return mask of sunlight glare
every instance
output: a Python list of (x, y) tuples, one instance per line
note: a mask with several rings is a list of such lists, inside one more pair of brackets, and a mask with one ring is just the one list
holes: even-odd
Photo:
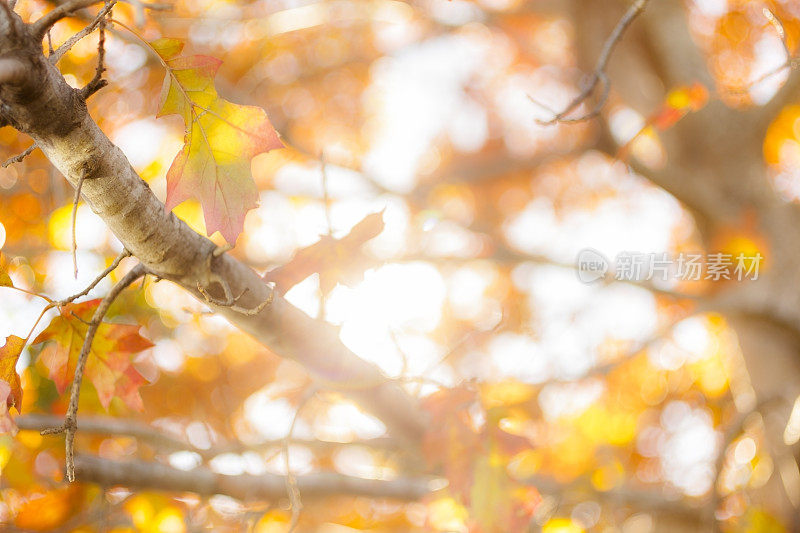
[(339, 287), (329, 297), (327, 311), (329, 320), (342, 324), (340, 336), (343, 342), (358, 355), (376, 363), (385, 371), (395, 375), (400, 369), (400, 354), (391, 337), (391, 331), (405, 330), (422, 333), (429, 332), (436, 328), (441, 318), (445, 294), (445, 282), (438, 270), (429, 264), (421, 262), (403, 264), (391, 264), (366, 272), (364, 282), (354, 289)]

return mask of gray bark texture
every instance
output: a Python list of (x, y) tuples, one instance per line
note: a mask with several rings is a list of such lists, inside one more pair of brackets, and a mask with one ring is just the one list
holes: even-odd
[[(286, 480), (284, 476), (272, 474), (248, 475), (250, 474), (230, 475), (219, 474), (205, 468), (196, 468), (189, 471), (178, 470), (158, 463), (139, 461), (115, 461), (93, 456), (77, 456), (76, 461), (76, 473), (81, 480), (94, 482), (104, 486), (124, 485), (131, 488), (152, 489), (180, 492), (190, 492), (203, 495), (224, 494), (244, 501), (261, 500), (277, 500), (286, 497)], [(431, 491), (431, 482), (422, 478), (401, 478), (390, 480), (380, 480), (360, 478), (330, 473), (317, 473), (296, 476), (297, 485), (305, 500), (334, 495), (347, 495), (413, 501), (418, 500)]]

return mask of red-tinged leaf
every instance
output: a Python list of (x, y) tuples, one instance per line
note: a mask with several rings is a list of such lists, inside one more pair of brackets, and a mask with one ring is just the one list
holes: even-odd
[[(102, 405), (107, 408), (112, 398), (117, 396), (133, 409), (140, 409), (142, 405), (138, 389), (145, 381), (132, 364), (132, 354), (154, 346), (151, 342), (139, 335), (140, 326), (132, 325), (103, 323), (98, 327), (87, 363), (85, 374), (94, 386)], [(66, 305), (43, 332), (34, 340), (34, 344), (50, 341), (41, 352), (40, 357), (60, 393), (64, 391), (73, 378), (74, 371), (92, 315), (101, 300)]]
[(194, 119), (194, 107), (210, 105), (219, 98), (215, 90), (214, 78), (223, 61), (210, 56), (197, 55), (172, 58), (165, 61), (168, 70), (163, 83), (159, 109), (157, 117), (179, 114), (183, 117), (189, 130)]
[(655, 134), (653, 130), (664, 131), (672, 127), (691, 112), (699, 111), (707, 104), (709, 97), (708, 89), (702, 83), (697, 82), (690, 86), (679, 87), (669, 92), (662, 107), (648, 118), (644, 126), (628, 141), (619, 150), (616, 157), (621, 160), (626, 160), (635, 141), (641, 137), (646, 132)]
[(364, 244), (381, 233), (384, 228), (383, 211), (369, 215), (354, 226), (348, 234), (339, 240), (326, 235), (313, 245), (299, 250), (288, 263), (265, 274), (264, 279), (275, 283), (280, 294), (284, 294), (292, 287), (316, 272), (320, 274), (320, 287), (323, 293), (327, 294), (339, 283), (350, 286), (360, 282), (366, 269), (374, 265), (374, 261), (361, 251)]
[(6, 382), (10, 388), (10, 393), (6, 400), (7, 408), (15, 407), (21, 413), (22, 397), (22, 391), (20, 383), (20, 379), (15, 369), (18, 360), (25, 345), (25, 339), (12, 335), (6, 338), (6, 343), (0, 350), (0, 381)]
[(531, 449), (532, 445), (528, 438), (506, 431), (500, 427), (505, 409), (501, 408), (495, 408), (487, 412), (487, 417), (489, 422), (487, 425), (487, 432), (497, 451), (509, 457), (513, 456), (523, 451)]
[(700, 83), (696, 83), (691, 86), (685, 87), (679, 87), (669, 92), (664, 105), (658, 112), (654, 114), (648, 122), (657, 129), (662, 131), (670, 128), (674, 125), (690, 112), (695, 112), (701, 109), (707, 104), (709, 96), (707, 88)]
[(167, 191), (166, 208), (170, 210), (187, 199), (196, 198), (202, 205), (208, 235), (218, 230), (228, 242), (233, 244), (242, 230), (246, 213), (257, 205), (258, 193), (250, 171), (250, 161), (254, 156), (283, 146), (263, 109), (233, 104), (219, 97), (214, 86), (214, 78), (222, 61), (209, 56), (178, 56), (183, 45), (175, 39), (161, 39), (151, 44), (162, 59), (167, 71), (163, 85), (158, 116), (177, 114), (183, 117), (186, 129), (184, 146), (173, 162), (167, 174)]
[(672, 127), (683, 118), (686, 113), (685, 110), (666, 107), (653, 117), (651, 125), (660, 131), (664, 131)]
[(479, 403), (477, 392), (462, 386), (437, 392), (424, 399), (423, 406), (430, 415), (430, 429), (425, 435), (422, 448), (425, 458), (431, 467), (441, 467), (448, 481), (452, 493), (463, 502), (468, 502), (474, 478), (474, 463), (476, 458), (486, 453), (486, 440), (480, 430), (474, 427), (468, 410)]

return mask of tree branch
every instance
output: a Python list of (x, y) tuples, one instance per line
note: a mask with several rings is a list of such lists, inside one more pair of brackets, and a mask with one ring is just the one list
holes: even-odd
[[(127, 250), (137, 257), (147, 271), (178, 284), (212, 309), (279, 355), (296, 360), (305, 366), (312, 376), (330, 388), (344, 391), (386, 424), (390, 432), (409, 443), (418, 444), (426, 425), (426, 414), (400, 384), (392, 382), (375, 366), (360, 358), (343, 345), (335, 327), (313, 319), (284, 300), (252, 269), (227, 254), (218, 254), (216, 245), (193, 230), (165, 208), (134, 170), (120, 149), (114, 146), (89, 115), (82, 96), (67, 84), (62, 75), (42, 53), (40, 43), (34, 42), (25, 51), (29, 71), (36, 81), (38, 91), (23, 96), (4, 90), (4, 113), (17, 128), (32, 137), (45, 155), (75, 188), (84, 177), (82, 196), (95, 213), (101, 217)], [(225, 296), (223, 290), (239, 296), (235, 308), (217, 305)], [(198, 288), (198, 283), (210, 297), (208, 302)], [(258, 310), (254, 313), (241, 313), (239, 309)], [(270, 305), (260, 307), (272, 298)]]
[[(91, 20), (87, 26), (72, 36), (55, 50), (49, 57), (50, 63), (55, 63), (75, 45), (79, 41), (91, 33), (100, 26), (102, 26), (104, 21), (116, 3), (116, 0), (106, 3), (96, 16)], [(91, 95), (90, 89), (95, 92), (99, 87), (100, 80), (96, 77), (82, 91), (82, 95), (86, 98)], [(105, 50), (99, 42), (98, 54), (99, 66), (102, 64), (102, 57), (99, 51)]]
[(28, 81), (28, 74), (26, 66), (21, 60), (14, 58), (6, 57), (4, 58), (0, 58), (0, 84), (5, 84), (18, 86), (23, 85)]
[(58, 6), (41, 17), (31, 25), (31, 31), (34, 36), (40, 40), (43, 39), (48, 30), (59, 21), (69, 16), (82, 9), (97, 3), (103, 0), (71, 0)]
[[(536, 120), (542, 125), (551, 125), (558, 123), (572, 123), (588, 120), (598, 115), (607, 100), (610, 89), (610, 84), (606, 71), (607, 65), (613, 51), (629, 26), (643, 11), (649, 0), (634, 0), (633, 4), (628, 8), (604, 43), (594, 69), (582, 91), (561, 111), (554, 114), (553, 118), (547, 121)], [(587, 113), (578, 117), (569, 117), (569, 115), (593, 94), (599, 84), (602, 88), (601, 96), (593, 108)], [(533, 102), (547, 110), (553, 112), (549, 108), (531, 98)]]
[(84, 290), (71, 296), (57, 302), (57, 305), (62, 306), (72, 302), (77, 299), (86, 295), (107, 276), (118, 267), (122, 260), (132, 255), (127, 250), (123, 250), (104, 271), (99, 274)]
[(12, 164), (21, 162), (37, 148), (35, 143), (34, 143), (22, 152), (16, 155), (11, 157), (4, 162), (0, 165), (2, 168), (6, 168)]
[[(252, 444), (245, 444), (237, 441), (221, 442), (206, 449), (196, 447), (178, 436), (149, 425), (130, 420), (106, 416), (82, 416), (76, 423), (78, 429), (81, 433), (88, 434), (104, 435), (112, 437), (131, 437), (147, 443), (162, 452), (189, 451), (196, 453), (206, 460), (225, 453), (242, 453), (248, 451), (261, 451), (278, 449), (284, 445), (284, 439), (270, 440)], [(379, 437), (370, 439), (340, 442), (293, 438), (289, 440), (289, 444), (306, 447), (317, 453), (323, 454), (348, 446), (361, 446), (379, 450), (403, 451), (398, 442), (386, 437)], [(18, 415), (14, 420), (20, 430), (39, 431), (63, 424), (63, 418), (55, 415), (39, 414)]]
[(66, 434), (66, 467), (67, 479), (71, 482), (75, 480), (74, 467), (74, 440), (77, 429), (77, 413), (83, 374), (93, 341), (99, 327), (109, 308), (119, 294), (132, 283), (146, 273), (144, 267), (140, 264), (128, 272), (111, 290), (107, 296), (103, 299), (94, 314), (87, 330), (83, 345), (77, 363), (71, 388), (69, 404), (63, 425), (59, 427), (41, 431), (45, 434), (55, 434), (63, 432)]
[[(115, 461), (93, 456), (78, 456), (75, 460), (76, 476), (79, 481), (97, 483), (104, 486), (120, 485), (132, 488), (180, 492), (190, 492), (204, 495), (223, 494), (243, 501), (286, 498), (284, 476), (271, 474), (253, 475), (229, 475), (219, 474), (202, 467), (187, 471), (175, 469), (159, 463), (139, 461)], [(310, 499), (334, 495), (348, 495), (416, 501), (444, 483), (436, 479), (416, 478), (400, 478), (392, 480), (381, 480), (367, 479), (331, 473), (315, 473), (296, 477), (297, 485), (305, 497)]]

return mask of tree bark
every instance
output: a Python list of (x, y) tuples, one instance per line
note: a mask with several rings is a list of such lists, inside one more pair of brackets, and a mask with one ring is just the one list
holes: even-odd
[[(139, 461), (116, 461), (93, 456), (77, 456), (76, 461), (76, 476), (79, 481), (91, 482), (106, 486), (120, 485), (131, 488), (158, 490), (176, 492), (190, 492), (202, 495), (223, 494), (243, 501), (285, 499), (287, 493), (285, 476), (270, 474), (252, 475), (248, 474), (234, 475), (218, 474), (206, 468), (197, 468), (186, 471), (173, 468), (158, 463)], [(335, 495), (346, 495), (414, 501), (431, 492), (436, 485), (434, 480), (422, 478), (399, 478), (391, 480), (376, 480), (330, 473), (316, 473), (296, 476), (297, 486), (304, 500)]]

